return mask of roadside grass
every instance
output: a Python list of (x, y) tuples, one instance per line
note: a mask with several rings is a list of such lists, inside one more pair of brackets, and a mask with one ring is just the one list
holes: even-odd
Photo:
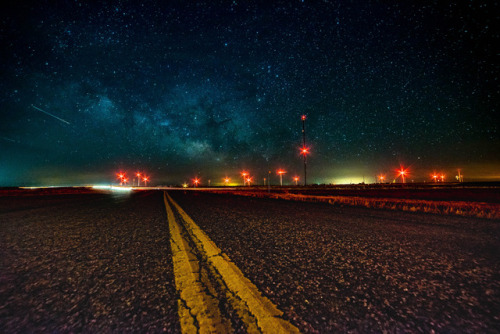
[(340, 206), (344, 205), (351, 206), (358, 206), (370, 208), (417, 212), (474, 217), (490, 219), (500, 219), (500, 204), (496, 203), (471, 202), (461, 201), (438, 201), (415, 199), (379, 198), (355, 196), (325, 196), (284, 193), (270, 193), (262, 191), (231, 191), (215, 190), (211, 192), (218, 193), (231, 194), (241, 196), (247, 196), (261, 198), (270, 198), (297, 201), (327, 203)]

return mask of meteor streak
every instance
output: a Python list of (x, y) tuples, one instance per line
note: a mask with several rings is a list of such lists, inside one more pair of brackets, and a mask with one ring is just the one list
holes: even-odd
[(34, 109), (38, 110), (52, 117), (69, 125), (71, 124), (67, 121), (63, 119), (56, 116), (33, 105), (31, 105)]
[(6, 141), (12, 142), (16, 143), (17, 141), (10, 138), (5, 137), (1, 136), (0, 138)]

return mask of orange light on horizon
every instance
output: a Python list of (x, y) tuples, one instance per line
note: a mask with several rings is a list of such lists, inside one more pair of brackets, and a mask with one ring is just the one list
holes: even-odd
[(137, 186), (140, 186), (141, 174), (140, 172), (136, 172), (137, 180)]
[(120, 184), (121, 186), (124, 182), (125, 177), (126, 177), (124, 173), (120, 172), (118, 173), (117, 174), (117, 178), (121, 179), (120, 180)]
[(244, 181), (243, 185), (247, 184), (246, 183), (246, 177), (250, 174), (246, 171), (242, 171), (241, 174), (243, 178), (243, 183)]
[(298, 176), (294, 176), (293, 179), (294, 180), (296, 185), (298, 185), (299, 177)]
[(277, 172), (278, 175), (279, 173), (280, 177), (280, 186), (282, 186), (282, 178), (283, 174), (286, 174), (286, 171), (282, 169), (279, 169)]
[(398, 176), (401, 176), (402, 180), (402, 183), (405, 183), (406, 177), (409, 173), (408, 169), (409, 168), (405, 169), (401, 166), (401, 169), (399, 170), (397, 170)]
[(194, 181), (193, 182), (195, 187), (200, 183), (200, 179), (196, 178), (192, 180)]

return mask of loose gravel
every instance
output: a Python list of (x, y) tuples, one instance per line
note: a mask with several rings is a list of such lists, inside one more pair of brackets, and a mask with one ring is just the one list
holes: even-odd
[(327, 204), (307, 203), (177, 191), (170, 194), (178, 203), (259, 289), (285, 313), (287, 318), (303, 332), (339, 332), (497, 332), (500, 327), (500, 257), (498, 251), (500, 236), (500, 222), (460, 217), (448, 217), (430, 214), (388, 211), (349, 207), (335, 207)]
[(90, 332), (95, 333), (118, 332), (179, 332), (175, 287), (171, 258), (168, 228), (161, 192), (142, 192), (122, 194), (84, 194), (76, 195), (0, 197), (0, 333), (42, 332)]

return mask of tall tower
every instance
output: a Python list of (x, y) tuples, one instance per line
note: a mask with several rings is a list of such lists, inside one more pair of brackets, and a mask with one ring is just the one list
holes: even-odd
[(302, 123), (302, 130), (303, 142), (303, 146), (301, 150), (301, 154), (303, 155), (304, 169), (304, 186), (308, 185), (307, 184), (307, 156), (308, 150), (306, 146), (306, 140), (305, 127), (306, 115), (302, 115), (301, 117)]

